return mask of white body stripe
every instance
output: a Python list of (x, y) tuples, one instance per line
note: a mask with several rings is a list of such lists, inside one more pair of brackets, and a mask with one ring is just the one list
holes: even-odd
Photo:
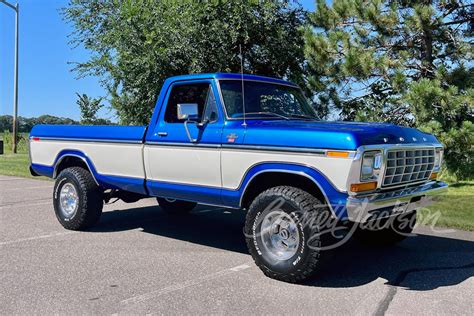
[(153, 180), (177, 183), (208, 186), (213, 187), (221, 187), (220, 148), (178, 147), (151, 145), (153, 146), (145, 145), (144, 152), (147, 178)]
[(90, 158), (98, 173), (105, 175), (112, 175), (137, 178), (144, 178), (145, 174), (143, 165), (142, 152), (143, 144), (137, 144), (108, 143), (90, 142), (59, 141), (49, 140), (42, 140), (38, 141), (31, 141), (30, 145), (32, 162), (43, 165), (52, 166), (59, 153), (64, 150), (74, 150), (81, 151)]
[(226, 189), (238, 189), (246, 173), (252, 166), (264, 162), (297, 163), (318, 169), (339, 191), (347, 191), (346, 184), (353, 158), (333, 158), (311, 153), (283, 152), (262, 151), (243, 149), (188, 147), (179, 147), (152, 145), (88, 142), (41, 140), (31, 142), (32, 163), (52, 166), (57, 155), (63, 150), (77, 150), (82, 152), (90, 158), (98, 173), (105, 175), (110, 175), (139, 178), (145, 178), (146, 169), (146, 179), (183, 184), (199, 185), (213, 187), (222, 187)]
[(334, 158), (317, 155), (309, 153), (290, 153), (262, 151), (238, 150), (223, 149), (221, 158), (222, 160), (222, 180), (224, 188), (233, 189), (238, 188), (248, 169), (257, 164), (263, 162), (271, 162), (294, 163), (306, 165), (314, 168), (318, 170), (340, 191), (346, 191), (347, 176), (352, 162), (352, 158)]

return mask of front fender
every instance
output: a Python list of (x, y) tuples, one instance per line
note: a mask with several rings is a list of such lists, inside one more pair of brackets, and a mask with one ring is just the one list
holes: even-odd
[(307, 177), (308, 178), (315, 183), (325, 197), (326, 202), (333, 212), (338, 218), (344, 218), (346, 214), (345, 206), (348, 195), (344, 192), (338, 191), (328, 178), (320, 171), (313, 167), (305, 165), (293, 163), (269, 162), (255, 164), (247, 171), (240, 184), (238, 190), (222, 190), (222, 200), (224, 205), (231, 205), (235, 207), (242, 207), (242, 200), (248, 186), (255, 177), (266, 172), (276, 172), (296, 174)]

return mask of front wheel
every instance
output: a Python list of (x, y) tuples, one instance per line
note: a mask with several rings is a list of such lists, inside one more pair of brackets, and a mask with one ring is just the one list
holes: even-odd
[(166, 198), (157, 198), (158, 203), (161, 208), (166, 212), (172, 214), (186, 214), (190, 212), (194, 209), (197, 204), (197, 203), (179, 200)]
[(96, 184), (90, 172), (80, 167), (70, 167), (62, 171), (57, 178), (54, 186), (53, 201), (55, 213), (58, 220), (64, 228), (71, 230), (83, 230), (88, 228), (95, 224), (99, 219), (101, 215), (103, 207), (103, 192)]
[(327, 253), (321, 250), (330, 243), (321, 233), (322, 227), (318, 221), (331, 219), (331, 213), (327, 206), (310, 194), (298, 188), (286, 186), (279, 186), (267, 190), (259, 195), (250, 206), (246, 219), (245, 228), (246, 241), (249, 251), (258, 267), (269, 277), (279, 280), (292, 283), (299, 282), (313, 275), (321, 265), (322, 256)]

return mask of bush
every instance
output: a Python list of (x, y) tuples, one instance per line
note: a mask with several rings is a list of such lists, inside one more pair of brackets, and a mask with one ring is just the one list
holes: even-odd
[[(17, 152), (20, 153), (28, 153), (28, 139), (29, 135), (24, 133), (21, 133), (17, 135)], [(12, 151), (12, 132), (11, 134), (8, 130), (3, 132), (3, 139), (4, 153), (11, 153)]]

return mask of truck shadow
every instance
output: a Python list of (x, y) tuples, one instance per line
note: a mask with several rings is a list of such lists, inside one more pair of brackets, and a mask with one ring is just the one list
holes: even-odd
[[(458, 284), (474, 276), (474, 242), (455, 238), (452, 233), (443, 233), (436, 237), (419, 231), (417, 235), (409, 238), (395, 246), (387, 248), (379, 248), (366, 246), (353, 239), (331, 252), (330, 257), (324, 264), (317, 276), (305, 282), (306, 286), (337, 288), (355, 287), (370, 283), (379, 278), (387, 280), (386, 284), (411, 290), (424, 291)], [(238, 210), (229, 210), (206, 207), (199, 207), (190, 214), (181, 216), (172, 216), (165, 213), (158, 207), (141, 207), (141, 208), (104, 212), (100, 222), (92, 231), (101, 233), (139, 229), (147, 233), (216, 248), (247, 254), (243, 231), (245, 212)]]

